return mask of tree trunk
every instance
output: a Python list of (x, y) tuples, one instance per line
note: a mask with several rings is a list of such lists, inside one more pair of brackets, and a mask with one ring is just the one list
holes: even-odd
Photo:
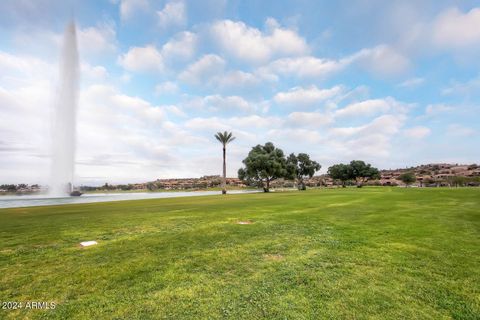
[(303, 180), (301, 179), (300, 178), (298, 185), (298, 190), (306, 190), (306, 186)]
[(226, 186), (226, 148), (224, 145), (223, 150), (223, 169), (222, 186), (222, 194), (226, 194), (227, 193)]
[(357, 188), (362, 188), (363, 186), (364, 179), (357, 179), (356, 182)]
[(270, 181), (268, 178), (266, 181), (266, 187), (264, 187), (264, 192), (269, 192), (269, 185)]

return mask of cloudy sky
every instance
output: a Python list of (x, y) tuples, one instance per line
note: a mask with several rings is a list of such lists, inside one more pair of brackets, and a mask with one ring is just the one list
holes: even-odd
[(63, 31), (73, 15), (77, 23), (81, 61), (81, 89), (78, 116), (76, 184), (137, 182), (169, 177), (195, 177), (221, 173), (221, 147), (212, 136), (218, 131), (231, 130), (237, 138), (228, 149), (228, 176), (234, 176), (252, 145), (272, 141), (286, 152), (307, 152), (326, 169), (330, 164), (361, 158), (380, 168), (394, 168), (434, 162), (472, 163), (480, 161), (480, 8), (477, 1), (399, 1), (361, 0), (353, 1), (161, 0), (91, 0), (87, 1), (3, 0), (0, 4), (0, 183), (45, 183), (49, 173), (49, 155), (53, 104), (58, 83), (58, 61)]

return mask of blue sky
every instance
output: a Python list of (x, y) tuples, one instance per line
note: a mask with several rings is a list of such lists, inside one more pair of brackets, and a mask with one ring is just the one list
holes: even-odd
[(231, 130), (237, 138), (228, 148), (228, 176), (234, 176), (252, 145), (272, 141), (286, 152), (307, 152), (322, 165), (322, 172), (334, 163), (363, 159), (380, 168), (394, 168), (434, 162), (479, 163), (480, 33), (480, 6), (474, 1), (237, 1), (214, 0), (198, 1), (175, 0), (165, 1), (131, 0), (77, 1), (0, 1), (0, 182), (45, 182), (48, 175), (52, 108), (58, 81), (58, 62), (64, 28), (73, 15), (76, 21), (81, 63), (81, 87), (78, 115), (76, 180), (78, 184), (92, 184), (143, 181), (169, 177), (195, 177), (221, 173), (221, 149), (213, 136), (216, 131)]

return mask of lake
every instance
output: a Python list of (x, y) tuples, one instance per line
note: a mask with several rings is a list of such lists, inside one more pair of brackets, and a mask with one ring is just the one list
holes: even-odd
[[(130, 200), (151, 199), (163, 198), (186, 197), (216, 195), (220, 195), (222, 191), (180, 191), (178, 192), (148, 192), (126, 193), (100, 193), (84, 194), (78, 197), (57, 197), (53, 198), (46, 195), (22, 195), (0, 196), (0, 208), (8, 208), (23, 207), (40, 206), (57, 205), (68, 204), (87, 203)], [(233, 190), (227, 192), (230, 194), (252, 193), (257, 192), (257, 190)]]

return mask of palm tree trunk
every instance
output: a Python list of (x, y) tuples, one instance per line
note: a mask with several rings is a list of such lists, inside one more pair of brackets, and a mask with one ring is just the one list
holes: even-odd
[(224, 145), (223, 150), (223, 171), (222, 188), (222, 194), (226, 194), (227, 193), (226, 186), (226, 148)]

